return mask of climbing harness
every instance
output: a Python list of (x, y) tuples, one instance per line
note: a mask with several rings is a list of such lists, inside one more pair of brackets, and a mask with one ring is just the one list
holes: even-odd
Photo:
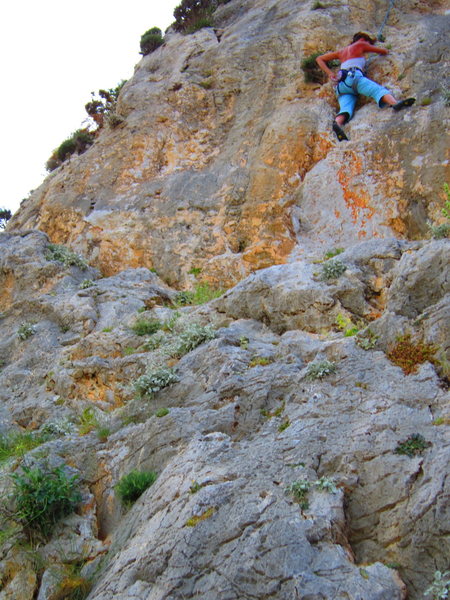
[[(358, 92), (357, 88), (358, 84), (358, 79), (356, 76), (356, 72), (359, 71), (364, 76), (364, 72), (360, 68), (356, 67), (352, 67), (347, 70), (342, 68), (338, 73), (338, 81), (337, 90), (340, 94), (339, 87), (340, 83), (344, 83), (347, 87), (351, 87), (356, 95)], [(345, 82), (348, 75), (352, 76), (352, 82), (350, 86)]]
[(377, 37), (378, 40), (382, 42), (386, 40), (382, 34), (382, 33), (385, 26), (389, 17), (390, 12), (395, 0), (389, 0), (389, 5), (386, 14), (378, 32)]

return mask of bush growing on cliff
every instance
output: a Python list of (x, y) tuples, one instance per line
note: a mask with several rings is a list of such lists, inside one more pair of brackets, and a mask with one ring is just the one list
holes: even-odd
[(443, 186), (447, 199), (444, 206), (441, 210), (442, 214), (448, 221), (437, 225), (428, 224), (433, 238), (436, 239), (442, 239), (450, 236), (450, 187), (446, 182)]
[(222, 4), (225, 4), (231, 0), (182, 0), (181, 4), (176, 7), (173, 14), (175, 18), (173, 25), (175, 31), (186, 33), (192, 33), (203, 27), (208, 27), (213, 25), (212, 14), (217, 7)]
[(138, 378), (134, 384), (134, 389), (140, 397), (152, 398), (155, 393), (168, 386), (178, 381), (178, 378), (175, 374), (173, 369), (166, 367), (157, 367), (150, 370), (145, 374)]
[(327, 281), (325, 280), (335, 279), (339, 277), (344, 273), (346, 269), (346, 265), (339, 260), (335, 259), (336, 260), (330, 260), (323, 264), (322, 268), (321, 277), (322, 280)]
[(440, 571), (436, 571), (434, 575), (434, 579), (432, 584), (425, 592), (425, 596), (432, 595), (432, 600), (445, 600), (449, 598), (450, 588), (450, 570), (443, 573)]
[(31, 468), (23, 465), (22, 471), (11, 475), (14, 482), (13, 496), (15, 503), (15, 509), (14, 520), (20, 523), (31, 537), (36, 532), (48, 538), (56, 522), (72, 512), (81, 500), (81, 495), (78, 489), (78, 477), (68, 475), (63, 467), (49, 468), (43, 469), (39, 467)]
[(157, 480), (157, 474), (152, 471), (147, 472), (143, 471), (133, 470), (123, 477), (118, 483), (115, 488), (116, 492), (120, 499), (125, 505), (129, 506), (135, 502), (142, 494), (147, 489)]
[(92, 118), (99, 129), (103, 127), (106, 120), (109, 124), (113, 128), (121, 122), (123, 119), (116, 114), (117, 102), (120, 93), (123, 87), (126, 83), (126, 80), (122, 80), (115, 88), (111, 88), (107, 90), (103, 89), (98, 90), (97, 97), (95, 93), (91, 92), (92, 100), (85, 105), (85, 109), (88, 115)]
[(51, 261), (55, 261), (60, 262), (67, 266), (76, 266), (82, 270), (86, 270), (88, 266), (86, 262), (82, 257), (63, 245), (55, 244), (49, 244), (46, 249), (45, 256), (46, 260)]
[(147, 335), (151, 335), (155, 333), (162, 328), (163, 325), (160, 321), (153, 319), (150, 320), (142, 318), (137, 320), (131, 327), (132, 331), (139, 336)]
[[(324, 52), (316, 52), (304, 58), (301, 63), (301, 67), (303, 71), (306, 84), (307, 83), (318, 83), (322, 84), (327, 81), (327, 77), (325, 73), (320, 69), (315, 59)], [(330, 68), (334, 68), (340, 65), (338, 61), (333, 60), (328, 62), (327, 64)]]
[(46, 163), (46, 169), (50, 172), (54, 170), (75, 153), (79, 155), (85, 152), (93, 143), (95, 138), (95, 134), (87, 129), (79, 129), (73, 133), (70, 137), (63, 141), (61, 145), (56, 149)]
[(335, 363), (327, 360), (323, 360), (325, 361), (315, 362), (309, 365), (308, 368), (306, 378), (310, 380), (321, 379), (328, 375), (336, 373), (336, 367)]
[(211, 340), (216, 337), (216, 333), (211, 326), (203, 326), (196, 323), (191, 323), (179, 334), (179, 341), (175, 351), (175, 356), (182, 356), (194, 349), (203, 343)]
[(8, 222), (12, 215), (11, 211), (7, 209), (3, 208), (0, 208), (0, 230), (2, 230), (6, 227), (6, 223)]
[(162, 35), (162, 31), (157, 27), (153, 27), (147, 31), (141, 36), (140, 43), (140, 54), (145, 56), (149, 54), (154, 51), (164, 43)]

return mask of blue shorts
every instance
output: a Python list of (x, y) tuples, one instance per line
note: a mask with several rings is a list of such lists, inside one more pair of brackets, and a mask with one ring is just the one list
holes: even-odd
[(353, 72), (349, 72), (345, 79), (337, 84), (336, 91), (340, 108), (339, 114), (347, 115), (347, 122), (352, 118), (357, 99), (360, 94), (374, 99), (381, 108), (386, 104), (382, 100), (382, 96), (392, 93), (387, 89), (371, 80), (363, 75), (361, 71), (357, 70)]

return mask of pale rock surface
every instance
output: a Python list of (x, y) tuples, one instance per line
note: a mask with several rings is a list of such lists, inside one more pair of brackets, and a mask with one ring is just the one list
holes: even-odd
[[(449, 241), (429, 241), (427, 221), (442, 222), (443, 184), (447, 177), (448, 113), (443, 94), (448, 19), (443, 2), (395, 2), (385, 33), (393, 52), (371, 60), (369, 73), (401, 96), (417, 94), (418, 105), (397, 115), (365, 102), (347, 128), (352, 141), (338, 145), (329, 130), (336, 103), (331, 86), (305, 83), (299, 67), (302, 57), (345, 44), (357, 29), (376, 29), (385, 15), (386, 2), (337, 3), (313, 10), (311, 3), (288, 0), (232, 0), (216, 11), (216, 25), (189, 36), (168, 33), (164, 46), (142, 59), (117, 104), (124, 123), (114, 130), (104, 129), (88, 152), (63, 164), (24, 202), (0, 240), (0, 432), (59, 431), (22, 458), (15, 455), (0, 465), (0, 495), (13, 507), (11, 474), (23, 464), (61, 466), (80, 476), (82, 502), (36, 550), (38, 562), (22, 551), (25, 537), (18, 533), (0, 544), (0, 600), (57, 600), (65, 593), (61, 581), (74, 565), (82, 565), (79, 577), (93, 586), (87, 600), (244, 600), (405, 600), (421, 600), (437, 569), (448, 569), (450, 407), (448, 390), (450, 350)], [(422, 363), (408, 376), (386, 356), (401, 335), (435, 346), (433, 362)], [(133, 469), (157, 471), (158, 480), (126, 511), (114, 486)], [(231, 288), (222, 297), (198, 307), (176, 305), (176, 287), (192, 287), (200, 281)], [(137, 378), (161, 366), (173, 368), (178, 380), (149, 398), (136, 398)], [(48, 242), (65, 243), (88, 259), (90, 267), (68, 266), (48, 258)], [(176, 350), (192, 324), (213, 326), (216, 337), (187, 353)], [(346, 265), (342, 276), (323, 280), (324, 254), (334, 246), (345, 250), (332, 260)], [(140, 318), (160, 320), (164, 328), (152, 336), (137, 336), (132, 327)], [(411, 457), (395, 452), (414, 433), (425, 439), (424, 451)], [(335, 372), (317, 379), (307, 377), (312, 364), (326, 360), (335, 364)], [(307, 506), (297, 502), (289, 486), (308, 480)], [(342, 321), (361, 330), (357, 337), (345, 336)], [(25, 340), (18, 333), (24, 323), (34, 330)], [(328, 492), (319, 488), (323, 477), (337, 487)], [(92, 431), (81, 426), (93, 417)], [(359, 346), (365, 335), (369, 350)], [(99, 439), (99, 427), (110, 431)]]
[[(430, 318), (441, 323), (449, 299), (442, 267), (449, 245), (446, 241), (413, 243), (385, 240), (360, 243), (338, 256), (348, 269), (336, 280), (323, 281), (313, 273), (324, 265), (305, 261), (270, 267), (247, 278), (224, 296), (205, 306), (173, 309), (163, 306), (175, 294), (152, 273), (145, 269), (128, 270), (108, 278), (45, 259), (48, 238), (41, 232), (2, 235), (2, 276), (10, 282), (2, 300), (4, 306), (1, 345), (7, 364), (0, 370), (3, 432), (13, 425), (32, 429), (68, 418), (73, 424), (66, 434), (28, 453), (26, 463), (39, 464), (43, 452), (52, 466), (66, 462), (80, 474), (85, 486), (79, 514), (65, 518), (41, 552), (45, 560), (54, 562), (63, 543), (66, 561), (85, 560), (84, 574), (93, 578), (92, 600), (113, 596), (119, 600), (254, 597), (390, 600), (405, 598), (405, 580), (410, 598), (419, 600), (437, 568), (446, 569), (448, 508), (448, 395), (432, 364), (426, 363), (410, 376), (391, 363), (381, 349), (405, 329), (431, 336)], [(146, 349), (129, 327), (140, 317), (167, 320), (178, 311), (180, 324), (163, 335), (178, 335), (189, 322), (213, 323), (218, 337), (173, 362), (179, 381), (161, 391), (151, 400), (133, 399), (133, 382), (164, 355)], [(132, 469), (155, 470), (160, 477), (126, 513), (113, 490), (118, 480)], [(335, 327), (339, 311), (356, 321), (365, 317), (380, 337), (374, 350), (364, 351)], [(107, 440), (100, 443), (95, 432), (80, 436), (78, 420), (85, 408), (92, 407), (99, 422), (112, 430)], [(394, 453), (397, 446), (414, 433), (420, 433), (430, 445), (414, 458)], [(59, 589), (49, 571), (32, 585), (41, 600), (53, 600)], [(336, 373), (315, 381), (307, 378), (309, 364), (326, 359), (336, 364)], [(306, 479), (311, 483), (308, 508), (301, 508), (288, 489), (293, 482)], [(17, 325), (27, 319), (32, 306), (38, 332), (27, 340), (17, 341)], [(338, 489), (330, 494), (313, 485), (322, 477), (332, 478)], [(61, 334), (58, 317), (71, 312), (70, 331)], [(95, 280), (92, 288), (78, 289), (87, 274)], [(16, 578), (11, 578), (1, 593), (13, 594)], [(3, 561), (12, 560), (12, 547), (6, 546)], [(157, 418), (155, 410), (168, 407), (168, 415)], [(400, 576), (385, 564), (400, 564)], [(383, 314), (379, 319), (370, 313), (374, 305)], [(414, 283), (414, 296), (404, 282)], [(136, 311), (158, 303), (141, 314)]]
[[(113, 131), (105, 128), (88, 152), (61, 165), (23, 204), (8, 228), (43, 229), (53, 242), (65, 243), (82, 253), (107, 276), (128, 267), (151, 266), (171, 285), (191, 285), (190, 268), (201, 268), (203, 279), (228, 288), (256, 269), (294, 260), (299, 256), (318, 257), (332, 246), (348, 247), (360, 240), (384, 237), (420, 237), (427, 233), (427, 220), (440, 222), (444, 180), (448, 180), (448, 112), (443, 93), (448, 65), (448, 19), (444, 2), (396, 2), (384, 33), (392, 49), (387, 57), (371, 56), (368, 75), (388, 86), (397, 97), (418, 96), (414, 108), (394, 114), (390, 109), (381, 110), (372, 102), (365, 102), (347, 128), (351, 141), (339, 144), (331, 131), (332, 115), (337, 105), (331, 85), (305, 83), (300, 61), (314, 53), (345, 46), (357, 30), (377, 30), (386, 13), (385, 1), (367, 0), (357, 5), (341, 2), (313, 10), (311, 2), (292, 0), (233, 0), (216, 11), (217, 29), (205, 28), (192, 35), (169, 33), (163, 46), (142, 59), (119, 97), (118, 112), (125, 121)], [(420, 105), (428, 97), (431, 105)]]

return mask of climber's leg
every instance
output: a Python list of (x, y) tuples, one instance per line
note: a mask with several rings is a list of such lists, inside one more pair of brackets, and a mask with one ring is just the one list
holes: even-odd
[(357, 95), (350, 93), (339, 93), (339, 87), (338, 85), (337, 94), (340, 109), (333, 124), (333, 129), (339, 141), (348, 140), (348, 138), (342, 128), (342, 126), (352, 118), (357, 99)]

